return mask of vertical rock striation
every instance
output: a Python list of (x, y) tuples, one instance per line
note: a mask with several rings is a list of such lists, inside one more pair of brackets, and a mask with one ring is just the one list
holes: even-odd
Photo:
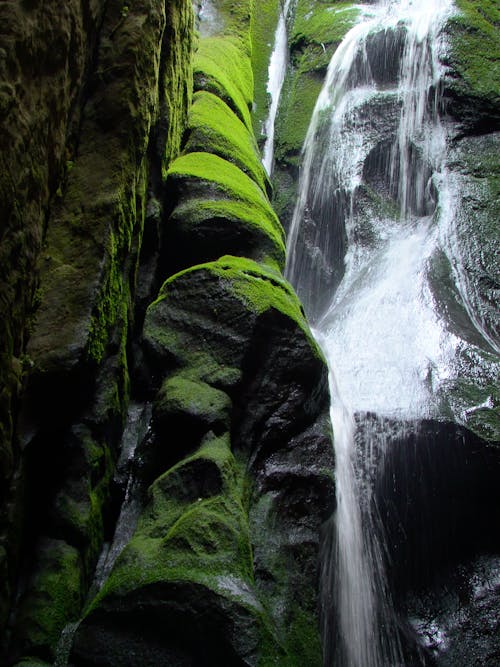
[[(7, 619), (20, 551), (23, 555), (21, 584), (10, 648), (12, 656), (33, 655), (52, 661), (62, 627), (70, 620), (78, 618), (104, 536), (111, 479), (129, 393), (129, 337), (134, 321), (133, 302), (148, 201), (160, 187), (167, 160), (178, 153), (191, 93), (192, 10), (188, 2), (143, 1), (130, 6), (124, 2), (70, 3), (61, 8), (57, 3), (5, 3), (6, 21), (1, 23), (8, 36), (4, 64), (11, 96), (1, 110), (10, 114), (1, 127), (6, 167), (2, 168), (4, 208), (8, 215), (2, 252), (7, 254), (2, 262), (6, 333), (2, 341), (6, 369), (22, 355), (27, 370), (18, 425), (12, 441), (12, 423), (5, 419), (4, 472), (11, 491), (4, 500), (5, 582), (11, 587), (2, 591), (2, 625)], [(7, 380), (3, 394), (8, 415), (15, 418), (17, 411), (8, 403), (16, 397)], [(29, 338), (25, 333), (34, 311)]]

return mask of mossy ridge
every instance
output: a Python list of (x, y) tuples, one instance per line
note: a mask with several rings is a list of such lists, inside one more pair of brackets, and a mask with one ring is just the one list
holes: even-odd
[(212, 153), (232, 162), (248, 175), (265, 191), (269, 186), (267, 175), (262, 165), (259, 152), (253, 135), (222, 99), (208, 92), (200, 91), (195, 94), (189, 116), (188, 123), (189, 136), (184, 149), (184, 153), (204, 151)]
[[(284, 234), (281, 228), (277, 230), (275, 218), (269, 219), (262, 215), (260, 207), (256, 208), (245, 202), (234, 200), (228, 200), (192, 199), (176, 207), (170, 218), (170, 222), (188, 239), (191, 233), (195, 239), (198, 231), (206, 236), (210, 235), (212, 226), (217, 234), (222, 234), (227, 228), (227, 236), (235, 235), (231, 250), (235, 253), (238, 249), (235, 244), (243, 242), (241, 238), (246, 237), (244, 254), (262, 263), (273, 267), (279, 270), (283, 270), (285, 262), (285, 255)], [(218, 258), (220, 250), (215, 257), (200, 258), (199, 262)], [(222, 249), (223, 245), (219, 244), (218, 248)], [(216, 237), (214, 243), (217, 248)], [(208, 250), (205, 243), (204, 249)]]
[(454, 66), (462, 80), (467, 92), (475, 97), (489, 99), (494, 105), (498, 106), (500, 95), (500, 43), (498, 39), (498, 31), (500, 27), (500, 10), (498, 4), (495, 0), (480, 0), (480, 2), (469, 0), (456, 0), (456, 5), (459, 11), (448, 22), (447, 29), (451, 37), (451, 55)]
[(249, 57), (245, 55), (245, 48), (240, 39), (229, 37), (208, 37), (201, 40), (193, 61), (194, 79), (194, 87), (195, 91), (205, 90), (214, 94), (222, 99), (234, 111), (250, 132), (252, 132), (252, 124), (250, 111), (253, 101), (253, 75)]
[[(214, 184), (220, 191), (221, 195), (230, 200), (232, 199), (249, 204), (253, 209), (258, 210), (268, 223), (273, 225), (278, 234), (281, 226), (279, 221), (271, 206), (267, 197), (260, 187), (251, 178), (232, 163), (214, 154), (203, 152), (192, 152), (179, 157), (173, 162), (168, 171), (168, 177), (174, 180), (194, 179), (209, 184)], [(213, 199), (213, 193), (208, 189), (207, 198)]]

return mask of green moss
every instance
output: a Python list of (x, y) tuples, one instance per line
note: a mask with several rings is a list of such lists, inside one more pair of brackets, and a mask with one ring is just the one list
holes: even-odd
[(202, 420), (208, 424), (217, 424), (229, 428), (231, 405), (231, 401), (226, 393), (217, 389), (205, 382), (188, 377), (182, 374), (177, 374), (167, 378), (163, 383), (155, 399), (155, 418), (160, 419), (167, 419), (173, 415), (185, 415), (194, 420)]
[(253, 136), (229, 107), (219, 98), (211, 93), (199, 92), (195, 94), (188, 121), (189, 136), (184, 152), (206, 151), (217, 155), (233, 163), (248, 175), (265, 191), (268, 186), (267, 176), (261, 162), (259, 152)]
[(81, 565), (78, 550), (62, 541), (46, 539), (38, 548), (37, 553), (39, 557), (36, 570), (22, 599), (16, 625), (16, 644), (30, 647), (30, 651), (45, 657), (53, 657), (62, 630), (68, 621), (77, 619), (80, 613), (82, 600), (81, 595)]
[[(302, 72), (298, 71), (292, 78), (286, 81), (283, 91), (283, 100), (276, 121), (275, 159), (279, 162), (284, 162), (298, 167), (302, 148), (317, 98), (323, 85), (323, 78), (316, 73), (307, 71)], [(279, 192), (280, 188), (274, 188)]]
[(214, 94), (222, 99), (237, 115), (250, 131), (252, 130), (250, 111), (253, 100), (253, 75), (249, 57), (245, 55), (245, 49), (240, 40), (232, 37), (213, 37), (200, 40), (200, 44), (194, 58), (194, 90), (205, 90)]
[(224, 34), (236, 36), (241, 39), (245, 47), (245, 55), (250, 55), (251, 48), (250, 37), (250, 28), (255, 2), (255, 0), (218, 0), (217, 5), (217, 9), (224, 20)]
[(104, 534), (104, 514), (108, 506), (111, 480), (115, 469), (115, 462), (108, 445), (95, 440), (87, 429), (81, 429), (72, 445), (75, 459), (74, 468), (68, 472), (68, 476), (63, 487), (55, 497), (52, 513), (52, 520), (72, 544), (77, 546), (80, 552), (84, 589), (88, 586), (103, 542)]
[[(260, 215), (267, 224), (272, 226), (277, 234), (283, 234), (280, 222), (271, 207), (268, 198), (256, 183), (236, 166), (218, 156), (201, 152), (196, 152), (184, 155), (177, 159), (171, 166), (168, 173), (169, 177), (175, 180), (184, 179), (193, 179), (214, 185), (221, 195), (230, 200), (235, 200), (247, 204), (255, 211), (254, 215)], [(213, 197), (207, 196), (207, 200), (214, 198)], [(207, 195), (211, 194), (209, 189)]]
[(500, 95), (500, 42), (498, 38), (498, 33), (500, 26), (500, 10), (498, 4), (495, 0), (457, 0), (456, 5), (459, 12), (452, 17), (448, 24), (448, 30), (451, 36), (451, 55), (454, 67), (457, 71), (465, 88), (466, 93), (480, 98), (487, 98), (498, 107)]
[(186, 125), (187, 116), (191, 103), (193, 84), (192, 53), (193, 47), (193, 33), (194, 15), (192, 3), (178, 1), (169, 3), (167, 8), (168, 16), (168, 23), (167, 28), (170, 38), (164, 39), (162, 53), (163, 73), (160, 89), (160, 115), (168, 120), (162, 164), (162, 172), (164, 177), (170, 163), (180, 152), (181, 142)]
[(360, 8), (349, 2), (335, 2), (319, 3), (315, 0), (299, 0), (297, 7), (291, 40), (291, 51), (304, 50), (309, 47), (321, 47), (322, 56), (317, 48), (312, 48), (308, 57), (309, 61), (309, 69), (327, 66), (335, 49), (348, 31), (355, 23), (359, 15)]
[(141, 517), (134, 536), (120, 557), (108, 581), (92, 607), (99, 605), (99, 600), (111, 594), (122, 594), (158, 582), (186, 581), (201, 584), (223, 595), (230, 594), (224, 588), (224, 578), (232, 577), (249, 585), (253, 577), (253, 563), (246, 512), (242, 504), (243, 482), (240, 471), (230, 450), (228, 436), (208, 439), (196, 453), (177, 464), (154, 482), (148, 492), (148, 503)]

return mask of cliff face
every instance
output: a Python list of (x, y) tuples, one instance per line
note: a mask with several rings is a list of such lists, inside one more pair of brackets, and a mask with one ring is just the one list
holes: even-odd
[(6, 46), (2, 54), (2, 211), (2, 441), (2, 486), (0, 622), (4, 657), (8, 664), (138, 664), (208, 664), (320, 664), (321, 658), (318, 623), (317, 566), (321, 524), (333, 510), (333, 470), (326, 367), (295, 295), (280, 273), (284, 264), (284, 232), (269, 202), (270, 187), (253, 135), (252, 2), (219, 2), (195, 34), (193, 8), (187, 0), (124, 3), (111, 1), (98, 3), (3, 3), (1, 21)]

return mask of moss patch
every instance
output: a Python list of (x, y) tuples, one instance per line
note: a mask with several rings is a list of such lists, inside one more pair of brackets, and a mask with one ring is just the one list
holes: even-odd
[(464, 0), (457, 0), (456, 5), (459, 12), (449, 20), (447, 29), (451, 39), (451, 65), (457, 77), (451, 84), (457, 91), (460, 96), (469, 96), (480, 99), (490, 107), (492, 112), (496, 109), (496, 114), (498, 119), (498, 108), (500, 101), (500, 42), (498, 38), (498, 32), (500, 28), (500, 10), (498, 4), (495, 0), (482, 0), (478, 1)]
[(184, 153), (204, 151), (215, 154), (233, 163), (248, 175), (265, 191), (268, 186), (267, 177), (261, 162), (259, 152), (253, 136), (229, 107), (219, 98), (211, 93), (203, 92), (197, 92), (194, 98), (188, 121), (189, 137), (185, 147)]
[(205, 90), (214, 94), (222, 99), (234, 111), (251, 133), (252, 129), (250, 110), (253, 100), (253, 75), (249, 57), (245, 56), (245, 50), (240, 40), (230, 37), (211, 37), (200, 40), (199, 48), (195, 55), (193, 66), (194, 70), (194, 90)]
[(270, 0), (264, 3), (259, 3), (257, 14), (253, 17), (251, 34), (252, 38), (252, 66), (254, 78), (254, 103), (252, 115), (255, 135), (259, 142), (261, 138), (262, 126), (267, 117), (269, 108), (269, 95), (267, 91), (268, 71), (269, 63), (274, 43), (274, 38), (279, 16), (280, 0)]
[(38, 548), (39, 559), (37, 569), (22, 599), (16, 626), (15, 644), (22, 653), (26, 647), (30, 653), (38, 654), (43, 659), (50, 660), (54, 658), (54, 653), (62, 630), (67, 622), (78, 619), (82, 601), (81, 592), (82, 586), (80, 571), (81, 567), (79, 552), (63, 541), (46, 539)]

